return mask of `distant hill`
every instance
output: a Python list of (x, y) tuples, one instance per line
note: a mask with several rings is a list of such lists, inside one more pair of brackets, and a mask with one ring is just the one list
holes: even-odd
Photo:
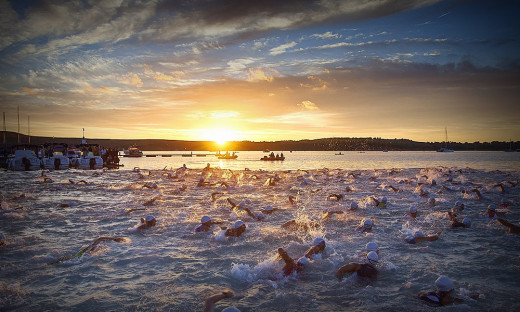
[[(190, 141), (155, 139), (95, 139), (87, 138), (88, 143), (95, 143), (105, 147), (121, 149), (136, 145), (146, 151), (215, 151), (219, 150), (240, 151), (262, 151), (266, 149), (277, 151), (377, 151), (385, 150), (404, 151), (435, 151), (443, 146), (444, 142), (418, 142), (406, 139), (357, 138), (327, 138), (308, 140), (288, 140), (267, 142), (239, 141), (227, 142), (222, 148), (212, 141)], [(509, 149), (511, 144), (513, 150), (520, 148), (520, 141), (512, 142), (479, 142), (467, 143), (449, 142), (449, 148), (459, 151), (477, 150), (482, 151), (503, 151)], [(81, 138), (62, 138), (30, 136), (30, 144), (57, 143), (64, 143), (74, 145), (81, 143)], [(13, 145), (18, 143), (18, 134), (14, 132), (5, 131), (6, 145)], [(24, 144), (29, 143), (29, 136), (20, 134), (20, 142)], [(3, 140), (3, 135), (0, 139)]]

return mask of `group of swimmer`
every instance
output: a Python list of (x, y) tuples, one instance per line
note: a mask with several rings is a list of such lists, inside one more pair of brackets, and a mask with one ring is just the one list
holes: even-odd
[[(342, 265), (336, 272), (335, 276), (341, 280), (345, 275), (356, 273), (358, 277), (370, 278), (372, 279), (378, 277), (379, 248), (376, 242), (369, 242), (366, 246), (366, 252), (363, 262), (352, 262)], [(292, 258), (285, 249), (281, 247), (277, 249), (277, 259), (283, 261), (283, 276), (301, 273), (315, 256), (323, 252), (326, 247), (325, 238), (317, 237), (302, 257)], [(463, 299), (455, 296), (453, 282), (446, 276), (441, 276), (435, 281), (436, 291), (421, 292), (417, 295), (419, 299), (441, 306), (463, 301)], [(193, 231), (198, 232), (207, 232), (212, 231), (213, 226), (219, 226), (225, 237), (239, 237), (246, 232), (247, 227), (245, 222), (241, 220), (236, 220), (229, 226), (224, 226), (224, 220), (213, 220), (210, 216), (204, 215), (201, 219), (199, 224)], [(100, 237), (73, 255), (60, 257), (50, 264), (56, 264), (90, 254), (96, 251), (100, 243), (112, 241), (120, 243), (128, 240), (123, 237)], [(253, 212), (246, 202), (235, 203), (229, 196), (226, 200), (233, 210), (243, 211), (254, 220), (261, 221), (278, 210), (270, 205), (260, 209), (258, 213)], [(453, 208), (445, 213), (450, 220), (452, 228), (471, 228), (471, 219), (467, 217), (460, 217), (465, 207), (462, 202), (456, 202)], [(501, 224), (508, 227), (510, 233), (520, 234), (520, 227), (499, 217), (503, 212), (498, 210), (496, 204), (489, 204), (485, 216), (490, 219), (495, 219)], [(308, 232), (321, 226), (319, 223), (313, 221), (303, 222), (294, 219), (285, 222), (281, 225), (282, 229)], [(422, 242), (432, 242), (439, 239), (441, 231), (429, 236), (419, 230), (404, 238), (404, 242), (411, 244), (418, 244)], [(207, 298), (205, 304), (205, 311), (213, 311), (216, 302), (234, 296), (233, 291), (227, 290)], [(356, 211), (359, 207), (358, 203), (354, 201), (343, 210), (328, 211), (323, 213), (320, 220), (325, 221), (329, 219), (335, 214), (343, 214), (349, 211)], [(144, 230), (155, 227), (158, 222), (153, 215), (149, 214), (140, 219), (140, 223), (134, 228), (137, 230)], [(355, 230), (362, 233), (368, 233), (372, 231), (374, 223), (370, 218), (363, 218)], [(369, 196), (366, 201), (371, 203), (377, 208), (384, 209), (388, 204), (388, 200), (385, 196), (379, 199), (374, 196)], [(226, 182), (210, 183), (201, 177), (196, 187), (212, 186), (229, 187)], [(413, 219), (417, 218), (418, 208), (413, 204), (404, 215)], [(334, 194), (328, 196), (326, 200), (345, 201), (345, 194)], [(142, 187), (154, 190), (158, 188), (157, 183), (146, 183)], [(417, 192), (422, 198), (427, 192), (420, 184)], [(297, 204), (296, 196), (289, 196), (289, 202), (292, 206)], [(0, 246), (6, 244), (4, 235), (0, 233)], [(88, 184), (83, 180), (77, 182), (69, 179), (70, 184)], [(146, 202), (143, 206), (152, 206), (156, 198)], [(429, 198), (428, 205), (435, 205), (435, 198)], [(478, 199), (482, 200), (482, 195), (477, 189), (476, 195)], [(239, 311), (235, 308), (229, 307), (223, 311)], [(281, 178), (277, 175), (271, 180), (279, 182)], [(474, 299), (479, 298), (478, 294), (468, 296)], [(216, 192), (212, 194), (212, 202), (215, 196), (221, 194)], [(212, 171), (208, 164), (204, 171)], [(388, 187), (397, 192), (397, 188), (390, 186)], [(346, 192), (352, 191), (348, 186)], [(430, 185), (437, 185), (433, 181)], [(139, 170), (133, 170), (140, 174)], [(184, 165), (181, 169), (186, 170)]]

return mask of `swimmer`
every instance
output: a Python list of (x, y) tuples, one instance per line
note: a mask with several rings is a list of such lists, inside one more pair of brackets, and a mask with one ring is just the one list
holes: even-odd
[(210, 230), (212, 224), (221, 224), (224, 222), (220, 221), (212, 221), (210, 217), (208, 216), (203, 216), (201, 219), (201, 223), (195, 230), (195, 232), (206, 232)]
[[(428, 302), (439, 306), (443, 306), (452, 304), (456, 302), (459, 303), (465, 301), (461, 298), (453, 295), (454, 289), (453, 283), (449, 277), (445, 276), (440, 276), (435, 282), (437, 290), (435, 291), (422, 291), (417, 295), (419, 299), (423, 300)], [(477, 294), (472, 294), (469, 298), (476, 299), (480, 296)]]
[(476, 196), (477, 196), (478, 200), (482, 200), (483, 197), (481, 193), (478, 189), (474, 188), (476, 189), (472, 189), (471, 192), (475, 192)]
[(471, 220), (469, 217), (465, 217), (462, 222), (459, 222), (457, 218), (456, 219), (456, 215), (449, 211), (448, 210), (448, 215), (449, 215), (451, 222), (452, 220), (451, 227), (454, 228), (462, 227), (465, 228), (469, 228), (471, 225)]
[(321, 218), (323, 220), (327, 220), (329, 219), (331, 215), (336, 214), (343, 214), (344, 212), (345, 211), (338, 210), (336, 211), (329, 211), (323, 214)]
[(154, 216), (152, 215), (148, 215), (144, 218), (141, 218), (141, 224), (136, 228), (139, 230), (141, 230), (149, 228), (155, 226), (157, 222)]
[(428, 197), (428, 200), (426, 204), (427, 206), (431, 207), (435, 206), (436, 202), (436, 199), (434, 197), (430, 197), (429, 199)]
[(160, 199), (160, 197), (155, 197), (149, 200), (144, 203), (143, 202), (143, 206), (153, 206), (155, 201), (158, 199)]
[(211, 195), (211, 196), (213, 203), (216, 199), (216, 196), (219, 195), (223, 194), (220, 192), (213, 192)]
[(153, 189), (157, 189), (158, 187), (156, 183), (146, 183), (141, 187), (146, 188)]
[(359, 207), (357, 202), (353, 201), (352, 203), (351, 201), (350, 208), (347, 210), (352, 211), (356, 211)]
[(500, 218), (497, 218), (497, 221), (505, 226), (507, 226), (509, 229), (509, 233), (516, 234), (520, 234), (520, 226), (516, 225), (513, 224), (509, 222), (504, 219)]
[(425, 241), (434, 241), (438, 240), (439, 236), (441, 232), (438, 232), (437, 234), (429, 236), (426, 236), (423, 232), (419, 230), (420, 231), (416, 231), (413, 236), (409, 236), (405, 238), (405, 241), (410, 244), (414, 244), (419, 243)]
[(503, 185), (501, 184), (503, 183), (499, 183), (493, 186), (494, 189), (495, 187), (499, 188), (501, 193), (505, 193), (505, 189)]
[(344, 195), (342, 194), (330, 194), (327, 198), (327, 200), (334, 200), (339, 201), (344, 198)]
[(235, 222), (231, 228), (223, 227), (220, 229), (225, 230), (225, 236), (227, 237), (231, 236), (238, 237), (242, 235), (246, 230), (246, 225), (243, 221), (239, 220)]
[(288, 198), (291, 205), (295, 205), (296, 204), (296, 200), (294, 196), (289, 196)]
[(88, 182), (84, 180), (79, 180), (81, 181), (76, 182), (71, 179), (69, 179), (69, 182), (72, 184), (89, 184)]
[[(234, 292), (231, 290), (225, 290), (218, 294), (206, 298), (205, 303), (205, 307), (203, 311), (206, 312), (214, 312), (215, 310), (215, 304), (221, 300), (223, 299), (230, 298), (234, 297)], [(241, 312), (235, 308), (229, 307), (222, 310), (228, 312), (232, 312), (236, 311)], [(232, 308), (231, 310), (229, 309)]]
[(5, 237), (1, 232), (0, 234), (0, 246), (6, 246), (6, 241)]
[(356, 230), (357, 231), (364, 233), (371, 232), (372, 230), (373, 222), (369, 219), (362, 219), (360, 223), (360, 224)]
[(279, 208), (275, 208), (270, 205), (266, 206), (263, 210), (260, 211), (264, 214), (271, 214), (275, 211), (279, 210)]
[(452, 208), (452, 212), (455, 214), (459, 212), (462, 212), (464, 210), (465, 206), (461, 201), (458, 201), (454, 204), (456, 205)]
[(391, 185), (386, 186), (395, 192), (399, 192), (400, 190), (397, 188)]
[(489, 219), (496, 219), (500, 213), (501, 216), (504, 213), (502, 212), (498, 212), (496, 209), (496, 205), (494, 204), (490, 204), (489, 206), (488, 204), (487, 210), (485, 214)]
[(302, 271), (305, 264), (309, 263), (309, 261), (304, 257), (300, 258), (299, 260), (295, 262), (287, 253), (283, 248), (278, 248), (278, 252), (279, 256), (280, 259), (284, 260), (285, 264), (283, 268), (284, 276), (288, 276), (289, 275), (293, 272), (297, 272), (298, 273)]
[(211, 186), (211, 183), (207, 181), (204, 180), (204, 178), (200, 178), (199, 183), (198, 181), (197, 187)]
[(411, 217), (415, 219), (417, 216), (417, 207), (415, 205), (411, 205), (413, 206), (410, 206), (408, 213), (405, 214), (405, 216), (407, 216)]
[(92, 243), (86, 247), (82, 249), (77, 253), (73, 256), (63, 256), (59, 258), (55, 261), (48, 264), (55, 264), (70, 260), (72, 259), (81, 257), (82, 255), (86, 253), (90, 253), (94, 252), (97, 248), (99, 243), (107, 241), (124, 242), (126, 241), (126, 239), (122, 237), (101, 237), (97, 239)]
[(294, 231), (302, 230), (306, 232), (310, 231), (312, 229), (316, 229), (320, 227), (321, 226), (317, 223), (312, 221), (309, 221), (309, 223), (303, 222), (298, 222), (294, 219), (288, 221), (281, 225), (281, 228)]
[(387, 204), (387, 199), (388, 198), (384, 197), (380, 200), (379, 200), (372, 196), (371, 199), (375, 202), (375, 206), (378, 208), (385, 208)]
[(376, 253), (379, 257), (379, 248), (376, 242), (370, 242), (366, 244), (366, 254), (365, 256), (372, 251), (376, 252)]
[(325, 242), (326, 241), (322, 238), (319, 237), (314, 240), (313, 245), (312, 247), (308, 249), (304, 255), (304, 257), (309, 258), (313, 255), (315, 255), (321, 253), (322, 253), (326, 246)]
[(204, 171), (211, 171), (212, 170), (209, 163), (207, 163), (206, 167), (202, 170)]
[(363, 277), (376, 278), (379, 272), (375, 266), (380, 259), (375, 251), (372, 251), (367, 254), (364, 264), (358, 263), (349, 263), (339, 268), (336, 274), (336, 276), (340, 281), (346, 273), (357, 273), (358, 276)]

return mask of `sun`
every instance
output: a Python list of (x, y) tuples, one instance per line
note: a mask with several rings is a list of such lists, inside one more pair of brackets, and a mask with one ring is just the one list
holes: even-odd
[(234, 131), (230, 129), (220, 128), (216, 128), (214, 129), (210, 129), (209, 132), (209, 139), (216, 142), (219, 146), (224, 146), (227, 142), (231, 141), (236, 140), (236, 135)]

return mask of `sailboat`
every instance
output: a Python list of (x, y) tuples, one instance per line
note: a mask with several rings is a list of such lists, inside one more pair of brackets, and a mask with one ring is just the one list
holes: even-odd
[(447, 131), (447, 127), (445, 127), (445, 135), (446, 137), (445, 142), (445, 146), (440, 148), (440, 149), (436, 151), (438, 152), (454, 152), (454, 150), (447, 147), (448, 139)]

